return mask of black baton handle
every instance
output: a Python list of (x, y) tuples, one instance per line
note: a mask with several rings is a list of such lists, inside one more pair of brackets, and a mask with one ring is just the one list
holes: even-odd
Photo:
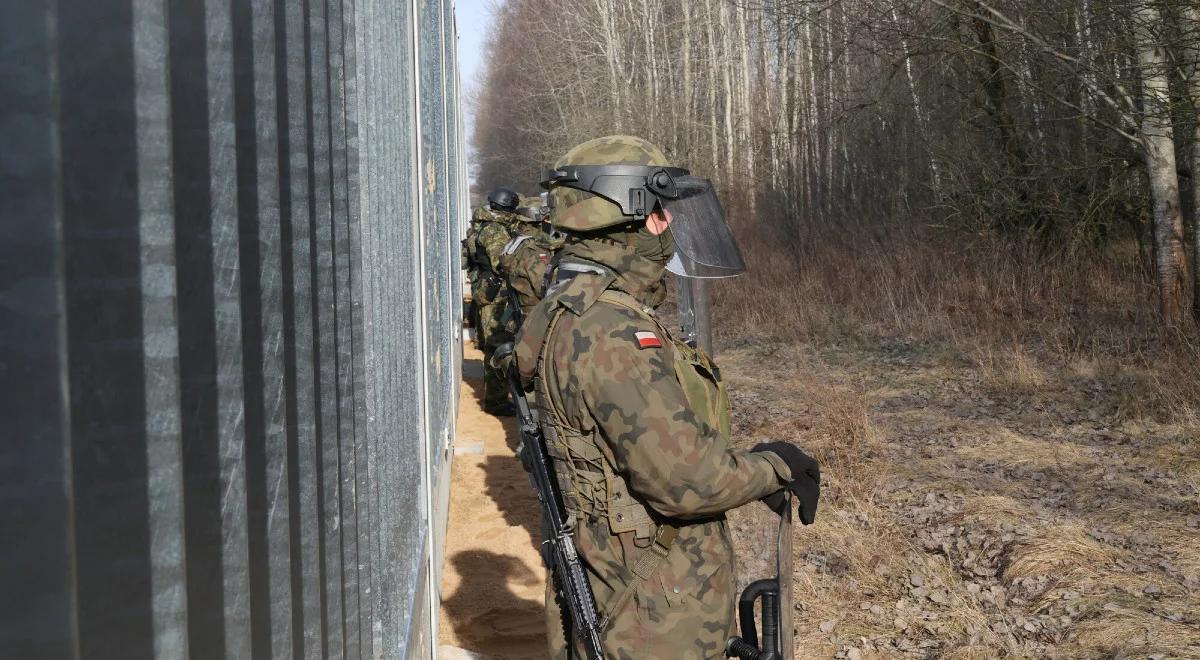
[[(759, 647), (759, 642), (754, 610), (755, 602), (762, 597), (764, 602), (763, 615), (764, 638), (769, 624), (777, 645), (778, 631), (775, 621), (777, 617), (777, 601), (779, 590), (777, 579), (760, 579), (749, 584), (740, 595), (738, 606), (741, 637), (752, 646)], [(772, 617), (768, 617), (767, 606), (767, 595), (775, 605), (771, 608), (776, 612)], [(765, 643), (762, 648), (767, 648)]]
[[(742, 637), (732, 637), (727, 641), (726, 655), (744, 660), (778, 660), (782, 657), (779, 651), (779, 584), (776, 579), (763, 579), (753, 582), (744, 589), (739, 598), (739, 622)], [(760, 649), (754, 611), (755, 601), (762, 599), (762, 620), (763, 643)]]
[(782, 656), (774, 651), (768, 651), (760, 650), (756, 647), (749, 644), (741, 638), (736, 636), (731, 638), (727, 641), (726, 652), (726, 657), (737, 658), (740, 660), (781, 660)]

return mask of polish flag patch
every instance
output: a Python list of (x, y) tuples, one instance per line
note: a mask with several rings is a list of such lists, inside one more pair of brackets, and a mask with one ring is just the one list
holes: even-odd
[(653, 348), (658, 348), (662, 346), (662, 342), (655, 333), (647, 331), (639, 331), (634, 334), (640, 349)]

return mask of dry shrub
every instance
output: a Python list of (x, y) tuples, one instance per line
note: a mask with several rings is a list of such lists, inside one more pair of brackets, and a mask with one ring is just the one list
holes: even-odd
[(863, 603), (893, 603), (903, 595), (903, 577), (908, 571), (908, 557), (914, 551), (909, 535), (895, 524), (890, 514), (859, 501), (851, 503), (825, 502), (815, 524), (805, 528), (797, 535), (793, 599), (803, 605), (803, 611), (797, 614), (796, 646), (807, 654), (828, 644), (830, 633), (820, 630), (820, 623), (836, 620), (836, 634), (841, 638), (876, 637), (893, 634), (893, 615), (877, 617), (859, 607)]
[(940, 235), (924, 229), (891, 229), (886, 243), (861, 230), (846, 229), (837, 240), (822, 237), (804, 244), (762, 235), (742, 235), (749, 274), (714, 288), (726, 333), (823, 344), (901, 342), (950, 345), (982, 367), (992, 386), (1028, 391), (1047, 386), (1047, 373), (1070, 364), (1128, 384), (1128, 413), (1195, 417), (1200, 409), (1200, 337), (1194, 328), (1164, 329), (1157, 319), (1154, 290), (1132, 246), (1117, 246), (1106, 250), (1049, 252), (1037, 243), (998, 239), (990, 236)]
[[(767, 409), (745, 414), (748, 419), (747, 435), (757, 439), (769, 438), (790, 440), (820, 461), (825, 487), (824, 498), (853, 497), (868, 498), (883, 476), (880, 471), (883, 467), (873, 460), (879, 456), (881, 433), (870, 419), (868, 406), (861, 392), (837, 383), (817, 363), (772, 354), (780, 366), (777, 370), (755, 372), (753, 379), (736, 375), (736, 369), (730, 369), (730, 356), (721, 357), (732, 390), (760, 389), (771, 398)], [(799, 416), (808, 422), (801, 428), (795, 423)]]
[(835, 481), (837, 488), (833, 496), (852, 497), (865, 500), (879, 482), (881, 476), (878, 471), (881, 466), (873, 465), (871, 459), (877, 456), (881, 436), (869, 418), (867, 408), (861, 396), (855, 393), (834, 389), (817, 389), (810, 391), (809, 399), (820, 413), (820, 423), (804, 439), (803, 446), (819, 460), (826, 475)]
[(1182, 435), (1190, 429), (1200, 428), (1200, 424), (1193, 418), (1180, 423), (1180, 435), (1178, 441), (1163, 444), (1156, 449), (1153, 457), (1154, 461), (1166, 469), (1177, 479), (1189, 485), (1195, 491), (1200, 492), (1200, 438)]
[(1039, 390), (1047, 384), (1048, 378), (1045, 370), (1039, 365), (1036, 357), (1020, 344), (1011, 347), (998, 349), (988, 346), (981, 347), (977, 352), (975, 358), (983, 377), (984, 384), (995, 392), (1004, 393), (1031, 393)]
[(1002, 657), (1005, 655), (1000, 649), (988, 646), (972, 645), (960, 647), (947, 652), (943, 657), (947, 660), (991, 660)]

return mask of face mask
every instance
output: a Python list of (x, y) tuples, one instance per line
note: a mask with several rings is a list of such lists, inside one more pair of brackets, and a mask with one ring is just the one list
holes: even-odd
[(636, 254), (659, 264), (666, 264), (675, 253), (675, 242), (671, 231), (669, 227), (660, 234), (656, 235), (652, 234), (647, 227), (643, 226), (639, 230), (634, 245)]

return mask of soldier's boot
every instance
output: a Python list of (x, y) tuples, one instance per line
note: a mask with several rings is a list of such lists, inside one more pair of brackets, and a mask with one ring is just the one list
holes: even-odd
[(507, 381), (502, 372), (493, 368), (485, 360), (484, 369), (484, 383), (483, 406), (484, 411), (490, 414), (498, 416), (514, 416), (515, 408), (509, 400), (509, 391)]

